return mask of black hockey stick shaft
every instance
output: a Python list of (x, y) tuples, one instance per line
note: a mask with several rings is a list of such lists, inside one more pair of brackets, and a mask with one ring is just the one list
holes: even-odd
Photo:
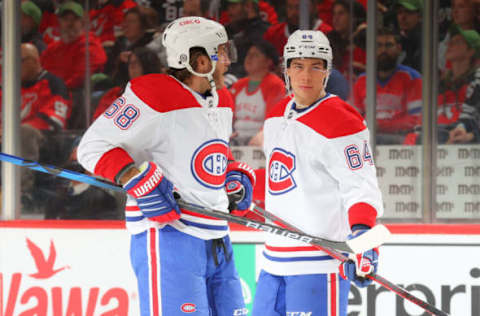
[(249, 219), (245, 217), (236, 216), (217, 210), (210, 209), (202, 206), (186, 202), (178, 198), (177, 202), (180, 207), (194, 212), (213, 217), (225, 220), (229, 222), (236, 223), (248, 227), (267, 232), (273, 234), (300, 241), (314, 245), (332, 248), (341, 251), (352, 253), (354, 252), (347, 243), (343, 242), (333, 241), (313, 236), (303, 233), (297, 232), (288, 228), (283, 228), (276, 225), (261, 222)]
[[(222, 219), (245, 226), (265, 231), (290, 238), (318, 245), (327, 246), (334, 249), (351, 253), (354, 252), (347, 243), (323, 239), (313, 236), (298, 233), (284, 228), (280, 228), (275, 225), (266, 224), (241, 217), (235, 216), (219, 211), (208, 209), (204, 207), (192, 204), (179, 200), (178, 202), (180, 207), (205, 215)], [(44, 164), (4, 153), (0, 153), (0, 161), (8, 162), (34, 170), (60, 177), (72, 180), (87, 183), (99, 187), (124, 192), (122, 187), (105, 180), (89, 175), (57, 167), (52, 165)]]
[[(401, 287), (391, 282), (378, 274), (367, 275), (368, 277), (388, 290), (392, 291), (392, 292), (424, 309), (428, 313), (435, 316), (450, 316), (445, 312), (441, 311), (434, 306), (420, 299)], [(299, 233), (303, 232), (294, 226), (285, 222), (285, 221), (272, 213), (257, 206), (252, 204), (251, 211), (258, 215), (262, 216), (271, 221), (279, 223), (282, 226), (290, 229)], [(330, 255), (332, 257), (342, 262), (349, 260), (349, 258), (343, 254), (338, 252), (335, 250), (328, 247), (323, 247), (315, 244), (314, 246)]]

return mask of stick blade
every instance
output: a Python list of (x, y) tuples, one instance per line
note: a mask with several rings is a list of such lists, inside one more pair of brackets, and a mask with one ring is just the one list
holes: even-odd
[(390, 238), (391, 234), (390, 231), (383, 225), (380, 224), (375, 226), (369, 230), (358, 237), (353, 239), (346, 242), (351, 249), (355, 253), (361, 253), (379, 246), (386, 242)]

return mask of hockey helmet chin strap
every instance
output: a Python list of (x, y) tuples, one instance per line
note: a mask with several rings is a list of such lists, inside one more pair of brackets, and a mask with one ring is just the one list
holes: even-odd
[(190, 64), (191, 63), (186, 63), (186, 67), (189, 72), (197, 76), (202, 77), (206, 77), (209, 82), (211, 89), (211, 94), (212, 96), (207, 97), (206, 100), (209, 108), (216, 107), (218, 106), (219, 99), (218, 96), (215, 81), (213, 77), (213, 74), (215, 70), (217, 61), (210, 59), (211, 61), (212, 69), (207, 73), (200, 73), (194, 70)]

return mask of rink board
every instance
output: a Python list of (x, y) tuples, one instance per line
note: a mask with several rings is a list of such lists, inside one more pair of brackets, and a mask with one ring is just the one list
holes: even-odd
[[(27, 315), (138, 315), (138, 301), (135, 278), (129, 263), (129, 237), (122, 222), (80, 221), (76, 222), (56, 221), (13, 221), (0, 223), (0, 315), (8, 316)], [(450, 312), (452, 316), (480, 316), (480, 225), (389, 225), (395, 236), (388, 244), (382, 247), (379, 271), (384, 277), (413, 291), (412, 293)], [(366, 289), (352, 288), (350, 296), (349, 316), (376, 316), (394, 315), (399, 316), (422, 315), (421, 310), (409, 303), (404, 303), (391, 293), (382, 291), (378, 286), (372, 285)], [(258, 275), (262, 249), (263, 234), (237, 227), (232, 228), (236, 262), (242, 281), (245, 299), (250, 310), (255, 290), (255, 280)], [(307, 310), (297, 316), (310, 315)]]

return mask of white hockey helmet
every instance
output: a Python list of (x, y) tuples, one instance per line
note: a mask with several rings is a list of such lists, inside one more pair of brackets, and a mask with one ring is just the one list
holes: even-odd
[[(166, 28), (163, 34), (162, 44), (166, 47), (167, 63), (170, 68), (181, 69), (186, 68), (192, 73), (199, 76), (206, 77), (211, 76), (215, 69), (216, 63), (218, 60), (218, 46), (228, 42), (228, 37), (224, 26), (214, 21), (201, 17), (192, 16), (179, 18), (171, 22)], [(209, 73), (205, 74), (198, 73), (193, 70), (190, 64), (190, 49), (194, 47), (200, 47), (205, 49), (212, 62), (212, 69)]]
[(324, 86), (326, 87), (332, 66), (332, 49), (328, 39), (323, 32), (310, 30), (298, 30), (290, 35), (284, 49), (283, 61), (284, 65), (284, 74), (287, 86), (290, 91), (289, 79), (286, 72), (290, 60), (296, 58), (318, 58), (326, 61), (326, 65), (328, 73), (324, 82)]

